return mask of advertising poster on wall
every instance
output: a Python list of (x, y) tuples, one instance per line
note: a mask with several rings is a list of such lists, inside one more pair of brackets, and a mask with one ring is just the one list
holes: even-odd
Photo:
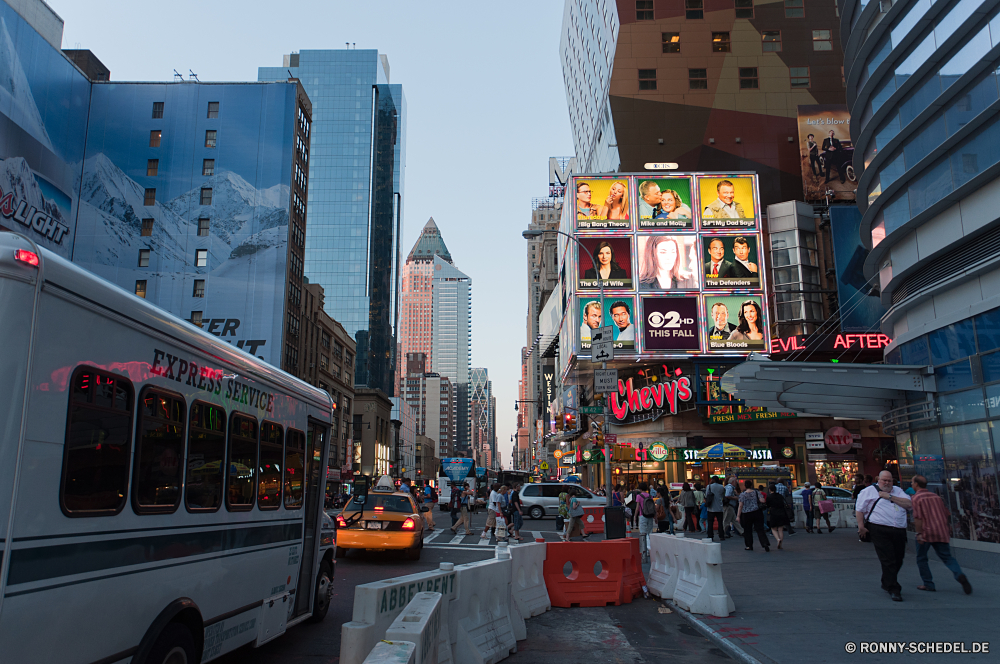
[(687, 289), (698, 289), (700, 284), (697, 235), (656, 235), (644, 236), (640, 235), (637, 240), (639, 291), (648, 291)]
[(853, 145), (850, 132), (850, 114), (846, 105), (798, 105), (798, 128), (804, 200), (811, 202), (825, 200), (829, 189), (833, 193), (831, 198), (840, 201), (854, 201), (856, 197), (856, 176), (853, 165)]
[(760, 288), (760, 272), (757, 234), (748, 233), (739, 235), (715, 236), (703, 236), (703, 266), (705, 288), (730, 288), (753, 289)]
[(698, 313), (698, 298), (694, 296), (643, 296), (641, 300), (642, 310), (642, 350), (647, 351), (701, 351), (700, 317)]
[(765, 351), (767, 327), (761, 295), (739, 295), (735, 296), (704, 294), (705, 310), (710, 319), (707, 326), (708, 351), (720, 352), (738, 352)]
[(673, 178), (637, 179), (637, 189), (638, 229), (665, 229), (682, 230), (694, 228), (692, 209), (691, 177)]
[(603, 326), (612, 327), (616, 351), (631, 351), (635, 349), (636, 334), (635, 315), (635, 298), (631, 296), (611, 295), (606, 294), (603, 316), (599, 297), (594, 295), (579, 298), (581, 348), (589, 350), (591, 346), (591, 332)]
[(757, 228), (754, 183), (752, 175), (722, 177), (700, 176), (698, 180), (700, 199), (701, 229), (728, 229)]
[(632, 226), (630, 218), (631, 195), (629, 189), (629, 178), (625, 177), (618, 178), (596, 177), (594, 178), (575, 178), (574, 183), (576, 226), (577, 230), (631, 230)]
[(631, 289), (633, 284), (631, 253), (632, 237), (580, 237), (583, 248), (577, 245), (579, 254), (577, 263), (579, 275), (578, 289), (583, 290), (597, 290), (601, 287), (599, 280), (604, 281), (604, 289)]
[(872, 285), (878, 283), (877, 277), (870, 282), (865, 279), (863, 267), (869, 252), (861, 243), (860, 235), (861, 213), (855, 205), (830, 206), (831, 231), (836, 269), (841, 331), (848, 332), (868, 333), (879, 328), (879, 321), (886, 312), (878, 294), (872, 294)]

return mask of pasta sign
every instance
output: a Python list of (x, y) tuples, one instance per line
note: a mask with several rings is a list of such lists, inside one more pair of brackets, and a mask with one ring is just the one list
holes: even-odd
[(669, 411), (672, 415), (677, 413), (678, 403), (690, 400), (693, 397), (689, 378), (684, 376), (671, 380), (666, 380), (634, 390), (632, 378), (618, 381), (618, 393), (608, 395), (608, 404), (615, 418), (620, 421), (624, 419), (631, 414), (638, 414), (648, 411), (656, 410)]

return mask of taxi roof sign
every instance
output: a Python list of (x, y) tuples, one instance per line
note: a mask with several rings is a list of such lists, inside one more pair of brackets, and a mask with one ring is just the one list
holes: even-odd
[(382, 476), (373, 488), (373, 491), (380, 492), (395, 492), (397, 489), (394, 482), (388, 474)]

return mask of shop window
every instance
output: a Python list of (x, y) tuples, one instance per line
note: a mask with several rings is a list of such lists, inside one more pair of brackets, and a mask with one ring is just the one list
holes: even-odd
[(935, 365), (970, 356), (976, 352), (974, 339), (972, 319), (967, 319), (934, 331), (927, 335), (930, 348), (931, 363)]
[(139, 415), (135, 447), (135, 473), (133, 489), (133, 508), (138, 513), (169, 513), (175, 510), (180, 501), (181, 463), (184, 453), (184, 425), (186, 406), (182, 398), (173, 394), (146, 389), (139, 401)]
[(923, 475), (928, 479), (928, 489), (937, 493), (943, 497), (945, 496), (944, 477), (944, 467), (942, 453), (940, 430), (936, 428), (934, 429), (912, 432), (913, 455), (914, 459), (914, 472)]
[(997, 534), (993, 516), (987, 514), (983, 506), (995, 501), (997, 496), (996, 463), (990, 440), (990, 432), (994, 424), (983, 422), (956, 426), (941, 427), (941, 444), (944, 460), (945, 480), (951, 497), (952, 513), (952, 536), (960, 539), (983, 541), (997, 541)]
[(196, 402), (191, 406), (190, 423), (188, 438), (188, 463), (185, 496), (186, 508), (190, 511), (216, 511), (221, 505), (223, 500), (225, 440), (225, 411), (217, 406)]
[(662, 41), (662, 53), (681, 53), (680, 38), (680, 33), (676, 32), (667, 32), (661, 33)]

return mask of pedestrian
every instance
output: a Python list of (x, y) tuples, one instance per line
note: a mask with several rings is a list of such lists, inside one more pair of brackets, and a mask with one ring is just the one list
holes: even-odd
[(785, 507), (785, 502), (783, 496), (777, 492), (777, 487), (775, 483), (769, 483), (769, 493), (766, 500), (769, 516), (769, 524), (771, 531), (777, 542), (777, 549), (783, 549), (784, 529), (788, 524), (788, 519)]
[(657, 532), (662, 533), (667, 532), (672, 535), (674, 534), (674, 522), (672, 514), (669, 508), (669, 504), (670, 498), (667, 489), (660, 484), (655, 501), (656, 510)]
[(616, 484), (612, 493), (612, 506), (623, 506), (622, 493), (622, 484)]
[(855, 475), (854, 482), (852, 489), (852, 499), (856, 500), (861, 491), (866, 487), (864, 480), (864, 475), (860, 474)]
[(960, 583), (965, 594), (971, 594), (973, 588), (950, 551), (949, 513), (939, 495), (927, 489), (927, 478), (921, 475), (914, 475), (911, 481), (911, 486), (915, 492), (911, 499), (917, 543), (916, 560), (923, 584), (916, 589), (932, 592), (936, 591), (928, 561), (929, 550), (932, 546), (943, 564), (953, 573), (955, 580)]
[(807, 533), (813, 533), (813, 514), (811, 497), (812, 493), (812, 489), (809, 482), (805, 482), (804, 487), (800, 495), (802, 500), (803, 508), (806, 524), (805, 528)]
[(786, 522), (785, 529), (786, 533), (791, 535), (796, 533), (792, 525), (792, 521), (794, 521), (794, 505), (791, 490), (789, 486), (789, 480), (779, 481), (776, 485), (777, 493), (782, 496), (785, 503)]
[(682, 486), (679, 500), (684, 512), (684, 532), (693, 532), (697, 529), (696, 502), (695, 493), (686, 481)]
[(649, 560), (648, 547), (648, 535), (653, 532), (656, 525), (656, 509), (653, 497), (649, 493), (649, 485), (645, 482), (641, 482), (639, 485), (640, 492), (637, 499), (638, 503), (638, 510), (640, 514), (639, 521), (639, 531), (641, 559), (644, 563)]
[(474, 492), (469, 488), (469, 484), (465, 482), (460, 490), (459, 497), (460, 501), (459, 518), (458, 522), (451, 527), (452, 531), (456, 533), (459, 526), (464, 526), (464, 535), (471, 535), (471, 519), (470, 514), (472, 501), (474, 500)]
[(707, 513), (707, 508), (705, 504), (705, 495), (700, 482), (694, 482), (694, 493), (696, 505), (697, 523), (697, 532), (701, 532), (706, 529)]
[(706, 488), (705, 496), (707, 511), (707, 540), (713, 540), (714, 530), (714, 526), (717, 522), (719, 530), (719, 542), (724, 541), (725, 537), (725, 530), (723, 524), (723, 514), (725, 499), (725, 489), (722, 485), (719, 477), (716, 476), (711, 478), (710, 484)]
[(759, 540), (765, 551), (769, 552), (769, 544), (764, 527), (758, 491), (754, 488), (752, 480), (745, 480), (745, 490), (739, 495), (739, 505), (737, 517), (742, 523), (746, 551), (753, 551), (753, 531), (757, 532)]
[(559, 502), (559, 506), (557, 511), (558, 517), (562, 519), (562, 530), (561, 539), (566, 542), (568, 538), (567, 536), (570, 518), (568, 503), (568, 493), (564, 491), (558, 495)]
[(422, 503), (428, 507), (427, 511), (423, 512), (424, 518), (428, 526), (428, 531), (434, 531), (436, 526), (434, 518), (434, 510), (436, 505), (437, 495), (432, 489), (430, 495), (419, 491), (416, 493), (421, 494)]
[(578, 496), (575, 494), (569, 498), (569, 516), (570, 516), (566, 539), (570, 540), (578, 534), (581, 535), (583, 540), (587, 539), (588, 535), (583, 532), (583, 522), (584, 510)]
[(520, 536), (520, 531), (523, 527), (523, 517), (522, 504), (520, 496), (521, 484), (516, 484), (509, 501), (511, 518), (511, 527), (514, 539), (518, 541), (523, 541), (523, 537)]
[(404, 477), (401, 481), (400, 490), (408, 493), (413, 494), (411, 484), (411, 479)]
[(835, 528), (831, 524), (829, 512), (823, 512), (821, 501), (827, 500), (827, 496), (821, 485), (817, 485), (812, 493), (811, 499), (813, 506), (813, 516), (815, 523), (817, 534), (821, 534), (822, 530), (820, 523), (821, 518), (825, 519), (828, 527), (828, 532), (832, 533)]
[(741, 536), (743, 533), (742, 526), (736, 518), (736, 513), (738, 505), (738, 500), (739, 492), (738, 481), (733, 475), (725, 486), (725, 501), (723, 523), (723, 527), (726, 532), (727, 536), (734, 536), (738, 532)]
[(509, 486), (505, 484), (500, 486), (498, 491), (497, 510), (497, 540), (500, 541), (501, 537), (505, 542), (510, 538), (509, 495)]
[(499, 510), (500, 493), (499, 495), (500, 483), (491, 484), (489, 497), (487, 505), (487, 519), (485, 527), (480, 539), (489, 541), (492, 532), (496, 527), (496, 517)]
[(449, 507), (452, 523), (451, 530), (455, 533), (456, 525), (460, 519), (462, 503), (462, 489), (458, 485), (453, 483), (451, 486), (451, 493), (449, 501)]
[(882, 569), (881, 586), (890, 596), (893, 601), (902, 601), (901, 590), (897, 577), (905, 556), (906, 542), (907, 510), (912, 508), (911, 500), (900, 487), (894, 486), (892, 474), (887, 470), (879, 473), (877, 484), (865, 488), (859, 495), (856, 505), (856, 517), (859, 535), (863, 539), (869, 533)]

